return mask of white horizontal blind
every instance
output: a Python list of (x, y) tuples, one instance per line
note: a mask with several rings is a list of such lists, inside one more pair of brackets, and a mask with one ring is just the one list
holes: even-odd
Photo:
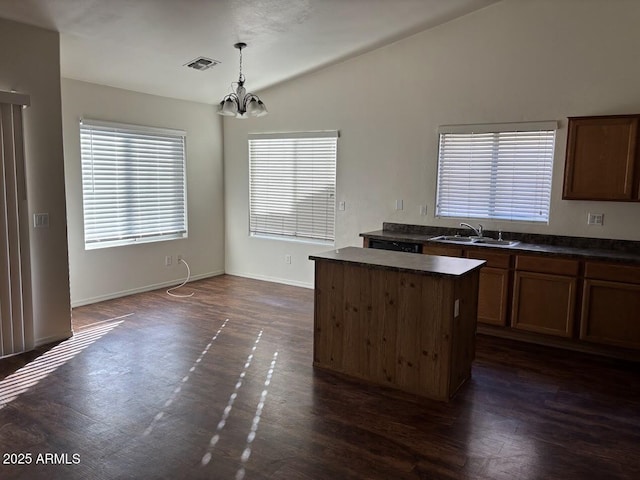
[(250, 188), (250, 234), (255, 235), (273, 235), (293, 238), (326, 241), (333, 242), (335, 235), (335, 187), (336, 181), (337, 131), (315, 132), (272, 134), (253, 134), (249, 136)]
[(91, 249), (142, 242), (156, 241), (187, 237), (185, 167), (185, 133), (181, 131), (119, 124), (84, 119), (80, 125), (85, 239), (85, 249)]
[(492, 133), (492, 125), (440, 127), (440, 136), (436, 215), (442, 217), (458, 217), (543, 222), (549, 221), (549, 212), (556, 122), (539, 122), (534, 124), (496, 125)]

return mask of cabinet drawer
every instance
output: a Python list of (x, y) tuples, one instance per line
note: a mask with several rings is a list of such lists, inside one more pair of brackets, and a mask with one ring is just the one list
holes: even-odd
[(510, 260), (511, 256), (508, 254), (492, 252), (488, 252), (479, 250), (467, 250), (467, 257), (474, 259), (486, 260), (486, 267), (501, 268), (508, 269), (510, 265)]
[(427, 244), (423, 244), (423, 254), (438, 255), (444, 256), (459, 257), (463, 257), (463, 249), (460, 247), (452, 247), (448, 246)]
[(575, 260), (553, 258), (549, 257), (529, 256), (518, 255), (516, 258), (516, 270), (553, 274), (562, 275), (574, 276), (578, 275), (579, 269), (579, 261)]
[(615, 264), (610, 264), (594, 262), (587, 262), (585, 265), (585, 278), (595, 279), (615, 281), (636, 284), (640, 284), (640, 266), (631, 266)]

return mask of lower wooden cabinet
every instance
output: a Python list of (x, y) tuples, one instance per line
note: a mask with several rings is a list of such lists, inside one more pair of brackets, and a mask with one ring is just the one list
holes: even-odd
[(483, 267), (480, 272), (478, 299), (478, 315), (477, 320), (482, 323), (501, 326), (505, 326), (507, 322), (508, 294), (509, 290), (509, 271), (504, 269), (500, 269), (489, 267)]
[(587, 262), (585, 269), (585, 280), (584, 284), (580, 326), (580, 339), (596, 343), (636, 349), (640, 348), (640, 267)]
[(470, 250), (466, 252), (468, 258), (480, 259), (487, 261), (486, 265), (480, 271), (478, 298), (478, 315), (477, 320), (481, 323), (500, 326), (506, 326), (508, 317), (510, 274), (510, 265), (511, 255), (502, 253), (488, 251), (484, 250)]
[(640, 266), (596, 260), (580, 260), (568, 257), (530, 254), (516, 255), (513, 250), (485, 248), (469, 245), (437, 244), (430, 242), (423, 245), (423, 254), (463, 257), (486, 260), (486, 265), (480, 270), (478, 290), (477, 322), (485, 326), (483, 333), (508, 336), (537, 343), (548, 342), (555, 345), (610, 355), (617, 351), (622, 358), (637, 358), (636, 353), (640, 354)]
[(571, 260), (537, 257), (517, 256), (516, 263), (511, 324), (512, 328), (562, 337), (571, 337), (573, 333), (577, 284), (578, 262)]

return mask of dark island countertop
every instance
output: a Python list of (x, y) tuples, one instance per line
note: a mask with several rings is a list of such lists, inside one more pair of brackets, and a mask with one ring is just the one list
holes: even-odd
[[(555, 236), (511, 233), (507, 232), (503, 237), (519, 241), (514, 245), (500, 245), (465, 243), (456, 245), (478, 248), (495, 249), (516, 254), (525, 254), (558, 255), (585, 260), (601, 260), (629, 264), (640, 265), (640, 242)], [(364, 238), (428, 244), (455, 245), (456, 243), (433, 240), (435, 236), (459, 234), (458, 230), (435, 227), (423, 227), (421, 231), (408, 225), (385, 224), (383, 230), (361, 233), (360, 236)], [(497, 237), (496, 232), (488, 232), (488, 236)]]
[(428, 275), (461, 276), (481, 267), (486, 262), (482, 260), (426, 255), (418, 255), (410, 253), (355, 247), (347, 247), (308, 256), (310, 260), (322, 260), (355, 264), (355, 265)]

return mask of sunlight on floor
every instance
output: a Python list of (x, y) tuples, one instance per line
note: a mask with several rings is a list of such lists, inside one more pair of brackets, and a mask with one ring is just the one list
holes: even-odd
[(261, 394), (252, 423), (250, 431), (247, 437), (246, 445), (241, 457), (241, 465), (236, 474), (235, 480), (242, 480), (245, 476), (245, 465), (249, 460), (251, 453), (251, 445), (254, 441), (259, 424), (261, 419), (262, 413), (268, 392), (268, 388), (270, 384), (274, 372), (278, 354), (277, 350), (273, 355), (273, 357), (264, 384), (264, 389)]
[(27, 391), (58, 368), (73, 358), (79, 353), (125, 321), (121, 316), (121, 320), (103, 323), (99, 326), (81, 330), (69, 339), (60, 343), (36, 359), (0, 381), (0, 410), (20, 395)]
[(203, 456), (201, 462), (202, 466), (208, 465), (211, 460), (213, 449), (219, 440), (220, 434), (225, 425), (242, 384), (248, 369), (251, 365), (254, 355), (263, 333), (261, 329), (257, 336), (251, 351), (246, 360), (243, 369), (238, 378), (234, 390), (230, 396), (227, 405), (224, 410), (215, 432), (210, 441), (208, 450)]
[[(189, 379), (189, 375), (195, 371), (198, 364), (200, 364), (207, 353), (208, 353), (214, 342), (218, 337), (229, 321), (228, 317), (213, 336), (199, 356), (194, 362), (189, 371), (181, 380), (181, 383), (176, 386), (171, 395), (164, 404), (165, 409), (169, 407), (180, 393), (182, 389), (182, 384), (186, 383)], [(150, 435), (158, 421), (163, 418), (165, 414), (165, 410), (161, 410), (155, 417), (143, 433), (143, 437)]]

